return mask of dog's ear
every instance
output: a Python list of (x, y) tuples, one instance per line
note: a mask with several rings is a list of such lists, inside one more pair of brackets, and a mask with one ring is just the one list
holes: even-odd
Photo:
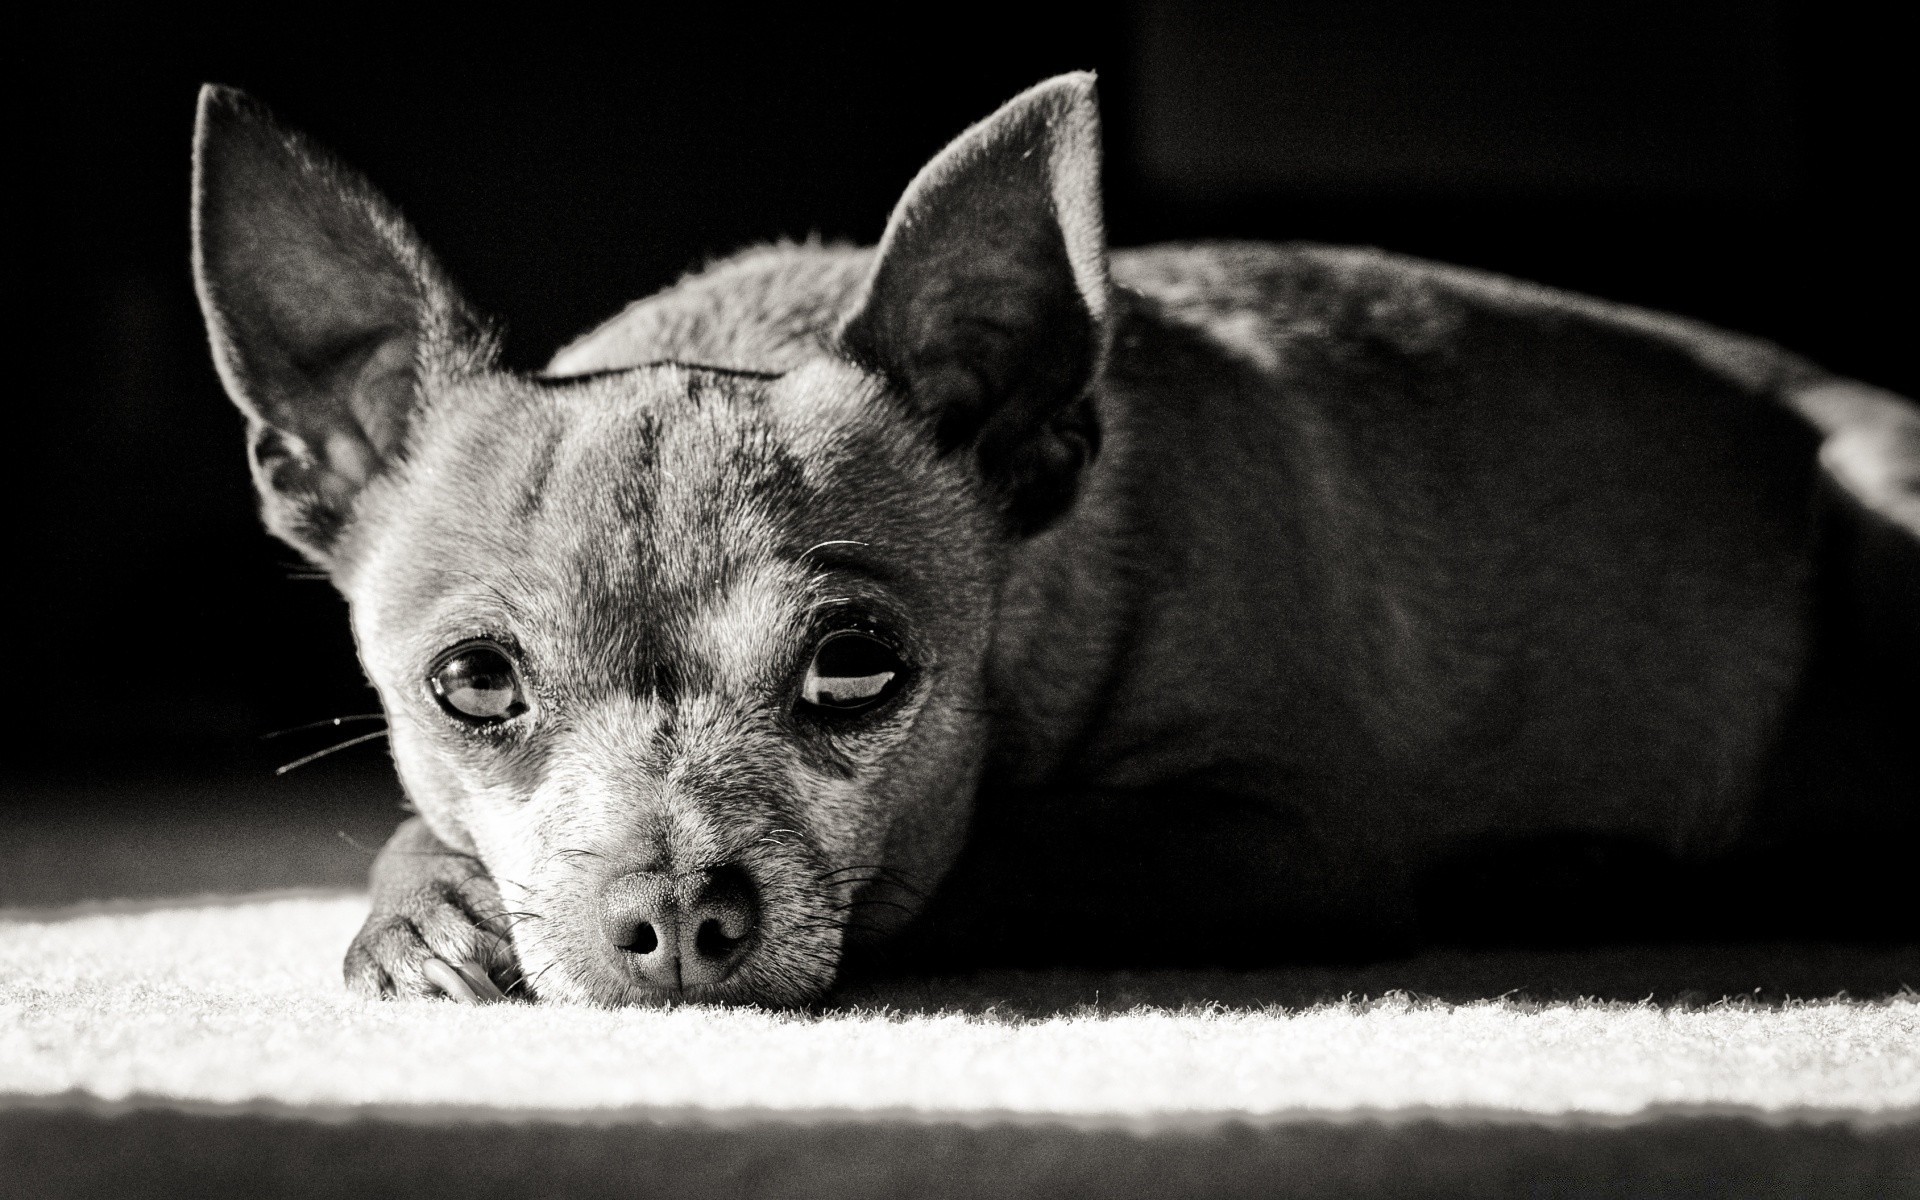
[(251, 467), (269, 529), (325, 565), (366, 483), (403, 454), (405, 434), (431, 375), (483, 370), (493, 359), (492, 341), (397, 212), (361, 178), (306, 138), (279, 125), (265, 109), (237, 90), (209, 85), (200, 92), (193, 161), (193, 262), (196, 286), (220, 376), (232, 400), (247, 416)]
[(1109, 337), (1109, 285), (1099, 186), (1099, 120), (1092, 74), (1062, 75), (1031, 88), (961, 135), (920, 172), (893, 211), (862, 296), (840, 333), (843, 352), (883, 377), (929, 423), (943, 451), (973, 453), (986, 482), (1004, 498), (1015, 530), (1029, 533), (1047, 524), (1070, 503), (1080, 471), (1097, 446), (1098, 431), (1088, 390), (1099, 371)]

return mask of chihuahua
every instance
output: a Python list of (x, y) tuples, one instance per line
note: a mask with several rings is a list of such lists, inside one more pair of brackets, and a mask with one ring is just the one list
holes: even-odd
[(497, 340), (393, 207), (354, 172), (238, 91), (209, 85), (199, 97), (193, 180), (194, 274), (221, 380), (241, 412), (266, 526), (326, 571), (343, 595), (413, 811), (373, 865), (372, 912), (346, 958), (347, 983), (366, 995), (533, 996), (605, 1006), (682, 1000), (791, 1005), (822, 996), (860, 945), (1021, 946), (1039, 959), (1264, 956), (1413, 923), (1439, 866), (1489, 844), (1606, 838), (1700, 864), (1796, 838), (1808, 818), (1846, 825), (1914, 808), (1913, 681), (1920, 678), (1920, 410), (1755, 339), (1494, 276), (1364, 249), (1246, 243), (1107, 248), (1094, 78), (1074, 73), (1039, 84), (962, 134), (911, 181), (875, 249), (785, 244), (739, 253), (631, 306), (529, 375), (498, 366)]

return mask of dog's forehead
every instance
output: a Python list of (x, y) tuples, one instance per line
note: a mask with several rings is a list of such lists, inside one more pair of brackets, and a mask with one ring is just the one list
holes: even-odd
[(820, 493), (837, 485), (834, 464), (857, 438), (861, 406), (794, 394), (793, 381), (754, 373), (663, 364), (581, 379), (476, 381), (466, 394), (441, 399), (399, 489), (385, 499), (385, 531), (372, 567), (381, 582), (364, 590), (381, 611), (366, 614), (374, 626), (431, 642), (457, 632), (451, 624), (493, 621), (530, 643), (551, 639), (549, 654), (574, 675), (628, 678), (633, 670), (719, 654), (746, 663), (764, 655), (825, 578), (804, 552), (817, 541), (834, 539), (835, 504)]
[(767, 416), (765, 376), (664, 366), (575, 380), (486, 380), (440, 402), (401, 487), (388, 501), (388, 533), (378, 567), (388, 590), (404, 579), (411, 612), (437, 614), (464, 597), (484, 597), (507, 618), (520, 613), (531, 635), (590, 624), (668, 624), (743, 573), (778, 558), (813, 487), (779, 424)]
[(549, 544), (575, 544), (577, 554), (651, 550), (661, 571), (687, 565), (693, 559), (732, 554), (766, 542), (784, 512), (792, 512), (805, 502), (806, 474), (783, 432), (767, 413), (768, 379), (754, 375), (665, 366), (554, 388), (540, 452), (528, 463), (517, 498), (528, 515), (528, 530)]

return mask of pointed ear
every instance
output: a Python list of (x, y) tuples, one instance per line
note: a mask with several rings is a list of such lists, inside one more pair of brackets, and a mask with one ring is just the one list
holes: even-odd
[(491, 365), (493, 342), (397, 212), (360, 177), (303, 136), (281, 127), (265, 109), (237, 90), (209, 85), (200, 92), (193, 161), (193, 262), (196, 285), (219, 374), (232, 400), (246, 414), (252, 471), (268, 528), (324, 566), (363, 487), (403, 452), (405, 434), (430, 375), (470, 373)]
[(943, 452), (970, 451), (988, 485), (1004, 498), (1015, 530), (1036, 531), (1064, 510), (1099, 439), (1088, 389), (1099, 372), (1109, 336), (1109, 284), (1099, 188), (1099, 118), (1092, 74), (1056, 76), (1015, 98), (951, 143), (913, 181), (889, 219), (864, 294), (839, 334), (844, 353), (883, 376), (912, 409), (927, 419)]

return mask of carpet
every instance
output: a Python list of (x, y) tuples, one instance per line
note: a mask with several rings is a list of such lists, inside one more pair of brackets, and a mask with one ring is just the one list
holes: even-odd
[[(1911, 949), (1790, 948), (1571, 955), (1436, 955), (1368, 968), (1235, 973), (987, 973), (959, 979), (875, 980), (850, 987), (814, 1012), (682, 1008), (610, 1011), (553, 1006), (357, 1001), (339, 985), (339, 955), (366, 911), (362, 894), (310, 892), (9, 910), (0, 916), (0, 1169), (19, 1194), (173, 1194), (174, 1189), (324, 1195), (607, 1195), (659, 1190), (681, 1195), (1549, 1195), (1920, 1195), (1920, 993), (1920, 960)], [(1782, 990), (1798, 976), (1816, 987), (1849, 976), (1869, 989), (1849, 997)]]

